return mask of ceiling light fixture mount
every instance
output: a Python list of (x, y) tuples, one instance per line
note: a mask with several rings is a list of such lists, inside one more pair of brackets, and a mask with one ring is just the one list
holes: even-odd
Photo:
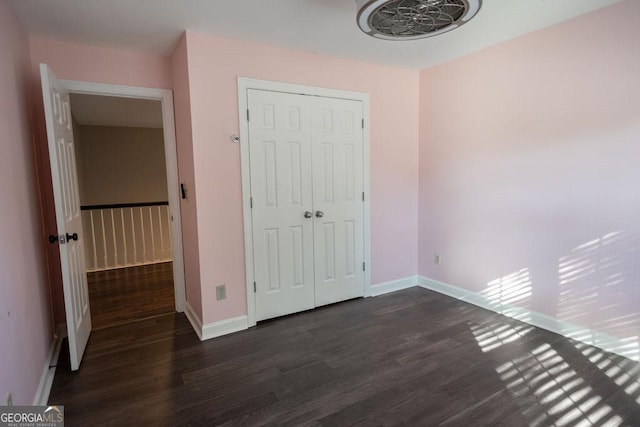
[(356, 0), (357, 8), (357, 23), (361, 30), (372, 37), (388, 40), (413, 40), (431, 37), (450, 31), (461, 26), (473, 18), (478, 12), (482, 4), (482, 0)]

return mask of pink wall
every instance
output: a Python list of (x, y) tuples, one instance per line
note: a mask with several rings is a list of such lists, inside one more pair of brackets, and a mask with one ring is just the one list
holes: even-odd
[(188, 191), (187, 199), (181, 201), (181, 209), (185, 272), (186, 297), (189, 304), (200, 318), (202, 318), (202, 309), (197, 219), (196, 198), (194, 168), (193, 144), (192, 139), (189, 73), (187, 61), (187, 53), (186, 36), (183, 36), (173, 53), (171, 61), (173, 80), (173, 87), (178, 160), (178, 166), (180, 173), (180, 181), (185, 184)]
[(125, 85), (168, 89), (172, 89), (172, 79), (170, 61), (169, 57), (141, 53), (132, 51), (71, 43), (37, 37), (29, 37), (32, 61), (36, 66), (40, 63), (47, 63), (59, 78), (73, 80)]
[[(43, 110), (39, 70), (39, 63), (47, 63), (57, 76), (62, 79), (157, 88), (171, 88), (173, 83), (172, 79), (170, 58), (166, 57), (121, 50), (63, 42), (36, 37), (29, 37), (29, 46), (31, 50), (33, 111), (37, 161), (39, 166), (45, 226), (48, 234), (56, 229), (51, 180)], [(50, 280), (52, 284), (52, 294), (55, 322), (62, 324), (65, 320), (63, 294), (58, 249), (57, 245), (49, 245), (47, 254)]]
[[(201, 34), (188, 31), (187, 40), (196, 184), (198, 188), (198, 223), (204, 323), (208, 323), (246, 313), (246, 303), (240, 156), (239, 146), (229, 142), (229, 136), (239, 131), (236, 80), (239, 76), (348, 90), (368, 92), (370, 96), (371, 130), (371, 208), (372, 284), (415, 275), (417, 259), (418, 97), (418, 72), (402, 70)], [(227, 284), (227, 300), (216, 302), (215, 285)]]
[[(511, 295), (516, 303), (560, 319), (633, 340), (640, 336), (640, 167), (640, 52), (636, 43), (640, 40), (640, 2), (628, 1), (421, 72), (420, 83), (420, 215), (419, 274), (489, 296), (492, 289), (502, 288), (503, 301), (517, 287), (523, 292)], [(442, 266), (433, 264), (433, 253), (442, 254)]]
[(14, 404), (23, 405), (32, 404), (53, 336), (48, 285), (44, 253), (45, 241), (41, 219), (29, 116), (29, 77), (30, 71), (28, 39), (8, 3), (0, 0), (0, 92), (2, 96), (0, 106), (0, 179), (5, 185), (0, 211), (0, 318), (0, 404), (5, 405), (8, 394), (12, 392)]

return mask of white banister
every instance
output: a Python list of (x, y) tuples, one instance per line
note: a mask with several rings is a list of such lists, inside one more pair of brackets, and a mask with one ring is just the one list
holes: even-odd
[[(147, 205), (122, 205), (83, 207), (82, 211), (87, 255), (87, 271), (97, 271), (171, 261), (172, 257), (170, 233), (170, 217), (168, 206), (163, 206), (166, 202), (161, 204), (155, 203)], [(162, 219), (165, 211), (168, 220)], [(141, 253), (139, 257), (137, 248), (141, 248)], [(132, 249), (132, 254), (128, 253), (128, 248)], [(94, 219), (99, 214), (99, 221)], [(139, 211), (134, 215), (136, 207)], [(128, 209), (129, 213), (124, 212)]]
[(95, 228), (93, 215), (93, 211), (89, 211), (90, 216), (91, 230), (92, 241), (93, 257), (93, 267), (96, 268), (98, 264), (97, 257), (96, 243), (95, 236)]
[(108, 259), (107, 244), (105, 227), (104, 220), (104, 210), (100, 210), (101, 222), (101, 226), (100, 224), (102, 234), (103, 250), (104, 261), (104, 265), (108, 265)]
[(110, 209), (111, 218), (112, 234), (113, 243), (114, 263), (116, 265), (118, 265), (118, 251), (116, 238), (116, 234), (114, 216), (114, 209)]
[(146, 263), (145, 262), (147, 258), (147, 254), (145, 236), (144, 218), (143, 213), (143, 208), (141, 207), (139, 211), (140, 215), (140, 228), (141, 232), (142, 250), (142, 263)]
[(164, 247), (163, 232), (162, 228), (163, 224), (162, 219), (162, 207), (158, 205), (158, 221), (159, 227), (160, 247), (160, 251), (162, 255), (163, 257), (164, 255)]
[(155, 241), (154, 237), (153, 220), (152, 209), (149, 209), (149, 221), (151, 233), (150, 232), (151, 242), (151, 249), (152, 247), (151, 253), (151, 257), (155, 259), (156, 254)]
[(126, 264), (128, 260), (127, 255), (126, 233), (125, 229), (124, 214), (124, 208), (120, 209), (118, 210), (120, 210), (121, 220), (122, 231), (123, 251), (123, 262)]
[(135, 235), (136, 237), (135, 230), (135, 224), (134, 219), (133, 208), (130, 208), (131, 222), (132, 231), (133, 245), (133, 264), (137, 264), (137, 249), (136, 240)]

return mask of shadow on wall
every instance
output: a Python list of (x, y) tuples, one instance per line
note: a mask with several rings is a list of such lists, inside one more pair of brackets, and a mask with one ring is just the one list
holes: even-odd
[(566, 256), (559, 259), (559, 285), (560, 291), (557, 317), (561, 320), (589, 327), (593, 330), (620, 338), (624, 343), (620, 353), (638, 358), (640, 352), (640, 234), (622, 230), (610, 233), (576, 247)]
[[(636, 360), (640, 359), (640, 234), (623, 230), (610, 233), (580, 245), (558, 259), (558, 293), (546, 296), (557, 299), (555, 317), (562, 322), (560, 328), (565, 336), (596, 344), (606, 342), (611, 349), (613, 344), (617, 352)], [(534, 290), (532, 275), (529, 268), (524, 268), (488, 282), (481, 294), (496, 311), (525, 322), (532, 322), (532, 301)], [(483, 334), (487, 331), (474, 331), (474, 334)], [(499, 331), (496, 339), (504, 339)]]
[(523, 312), (517, 315), (514, 313), (508, 313), (508, 306), (513, 305), (526, 309), (531, 309), (532, 287), (532, 282), (530, 273), (528, 267), (515, 272), (493, 280), (488, 283), (486, 289), (481, 294), (485, 296), (491, 305), (498, 307), (500, 312), (528, 323), (532, 320), (530, 312)]

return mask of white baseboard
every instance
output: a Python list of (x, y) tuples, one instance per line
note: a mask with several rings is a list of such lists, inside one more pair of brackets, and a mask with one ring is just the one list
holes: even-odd
[(202, 339), (206, 340), (217, 337), (248, 329), (248, 320), (246, 315), (235, 317), (203, 325), (202, 334)]
[(202, 322), (195, 312), (191, 306), (188, 301), (185, 304), (185, 310), (184, 312), (189, 322), (201, 341), (203, 340), (202, 331)]
[(62, 324), (57, 326), (57, 331), (53, 338), (43, 369), (33, 402), (33, 405), (47, 405), (54, 378), (63, 339), (66, 335), (66, 325)]
[(497, 304), (480, 294), (422, 276), (418, 276), (418, 283), (421, 287), (458, 299), (506, 316), (584, 343), (628, 358), (635, 361), (640, 361), (640, 343), (637, 338), (625, 340), (588, 328), (568, 322), (531, 310), (509, 304)]
[(410, 276), (408, 277), (392, 281), (382, 283), (371, 286), (370, 295), (373, 297), (417, 286), (418, 284), (418, 276)]
[(185, 305), (186, 308), (185, 313), (188, 319), (199, 338), (202, 341), (221, 336), (248, 329), (248, 320), (246, 315), (230, 318), (204, 325), (188, 302)]

